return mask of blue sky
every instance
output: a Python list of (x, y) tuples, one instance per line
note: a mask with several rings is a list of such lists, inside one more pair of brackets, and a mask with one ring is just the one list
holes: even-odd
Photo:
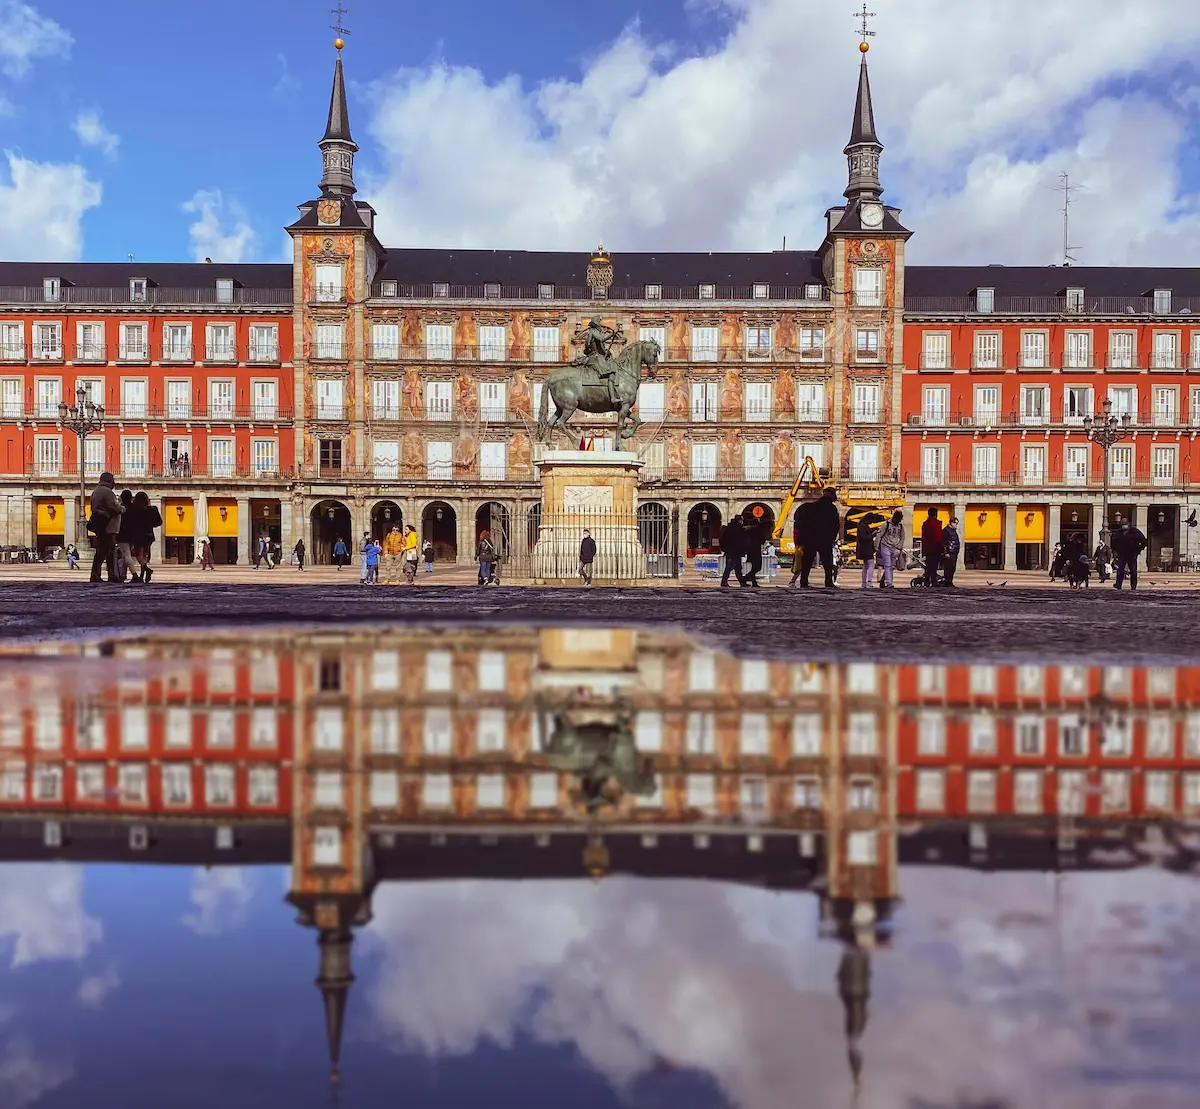
[[(845, 186), (843, 156), (859, 58), (852, 0), (440, 0), (437, 4), (353, 0), (346, 58), (361, 194), (377, 206), (386, 244), (589, 250), (601, 238), (612, 249), (766, 249), (819, 244), (822, 214)], [(0, 257), (281, 260), (294, 205), (314, 194), (332, 64), (330, 0), (211, 0), (201, 5), (134, 0), (0, 0), (0, 219)], [(964, 7), (959, 0), (874, 0), (876, 36), (870, 56), (887, 200), (901, 205), (914, 232), (911, 260), (1051, 264), (1061, 260), (1061, 215), (1053, 184), (1063, 170), (1086, 189), (1077, 195), (1072, 234), (1079, 264), (1174, 264), (1200, 255), (1200, 78), (1193, 60), (1200, 45), (1200, 22), (1184, 18), (1178, 0), (1092, 0), (1082, 21), (1077, 0), (1006, 0), (1004, 7)]]

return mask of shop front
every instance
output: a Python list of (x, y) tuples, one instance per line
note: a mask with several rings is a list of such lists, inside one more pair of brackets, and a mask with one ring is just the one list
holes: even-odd
[(35, 547), (40, 557), (47, 558), (54, 550), (65, 547), (65, 529), (66, 511), (63, 498), (47, 498), (36, 501), (36, 524)]
[(1017, 570), (1044, 570), (1048, 568), (1047, 557), (1047, 507), (1039, 505), (1021, 505), (1016, 509), (1016, 524), (1015, 545)]
[(192, 498), (165, 498), (163, 504), (163, 537), (162, 560), (165, 564), (186, 565), (191, 564), (195, 558), (195, 510)]
[(260, 539), (264, 537), (275, 547), (282, 547), (282, 519), (281, 502), (277, 499), (250, 499), (249, 506), (252, 523), (252, 550), (247, 554), (251, 561), (256, 557)]
[(207, 534), (211, 544), (215, 565), (235, 565), (238, 560), (238, 536), (239, 530), (238, 507), (236, 500), (229, 498), (209, 498), (207, 509)]
[(968, 505), (962, 521), (963, 531), (963, 566), (968, 569), (989, 570), (1003, 568), (1003, 543), (1004, 507), (999, 505)]

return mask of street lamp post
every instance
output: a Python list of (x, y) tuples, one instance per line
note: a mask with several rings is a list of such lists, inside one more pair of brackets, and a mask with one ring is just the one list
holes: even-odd
[(79, 478), (80, 488), (79, 513), (76, 540), (77, 547), (87, 536), (87, 517), (85, 475), (85, 444), (88, 436), (103, 427), (105, 412), (104, 406), (94, 404), (89, 398), (87, 390), (81, 385), (76, 392), (76, 403), (73, 407), (61, 401), (59, 405), (59, 422), (77, 434), (78, 444)]
[(1112, 414), (1112, 400), (1107, 398), (1102, 403), (1103, 416), (1097, 421), (1090, 416), (1084, 417), (1083, 424), (1089, 441), (1100, 444), (1103, 454), (1103, 497), (1102, 518), (1100, 530), (1100, 542), (1104, 543), (1108, 534), (1108, 510), (1110, 473), (1109, 468), (1109, 454), (1111, 447), (1128, 437), (1131, 420), (1128, 412), (1119, 418)]

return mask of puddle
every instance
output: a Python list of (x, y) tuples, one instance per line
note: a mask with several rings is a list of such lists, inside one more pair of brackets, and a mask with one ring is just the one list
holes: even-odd
[(147, 635), (81, 644), (58, 641), (0, 656), (0, 1105), (328, 1106), (333, 1069), (340, 1106), (456, 1106), (492, 1100), (500, 1082), (514, 1103), (597, 1106), (857, 1106), (861, 1109), (1195, 1106), (1200, 1084), (1192, 1039), (1200, 1017), (1200, 667), (831, 664), (732, 656), (680, 632), (593, 628), (370, 628)]

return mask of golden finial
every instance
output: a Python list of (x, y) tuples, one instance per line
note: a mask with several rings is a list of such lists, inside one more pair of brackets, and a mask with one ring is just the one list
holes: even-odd
[(860, 52), (865, 55), (870, 50), (870, 45), (868, 41), (869, 37), (874, 37), (875, 33), (868, 29), (868, 20), (875, 17), (876, 13), (868, 11), (865, 1), (861, 10), (855, 17), (861, 21), (861, 26), (860, 30), (861, 40), (859, 47)]
[(336, 34), (333, 44), (339, 52), (344, 48), (345, 43), (344, 38), (350, 33), (344, 26), (344, 17), (348, 14), (348, 9), (344, 8), (342, 0), (338, 0), (336, 8), (329, 11), (335, 16), (335, 24), (331, 25)]

